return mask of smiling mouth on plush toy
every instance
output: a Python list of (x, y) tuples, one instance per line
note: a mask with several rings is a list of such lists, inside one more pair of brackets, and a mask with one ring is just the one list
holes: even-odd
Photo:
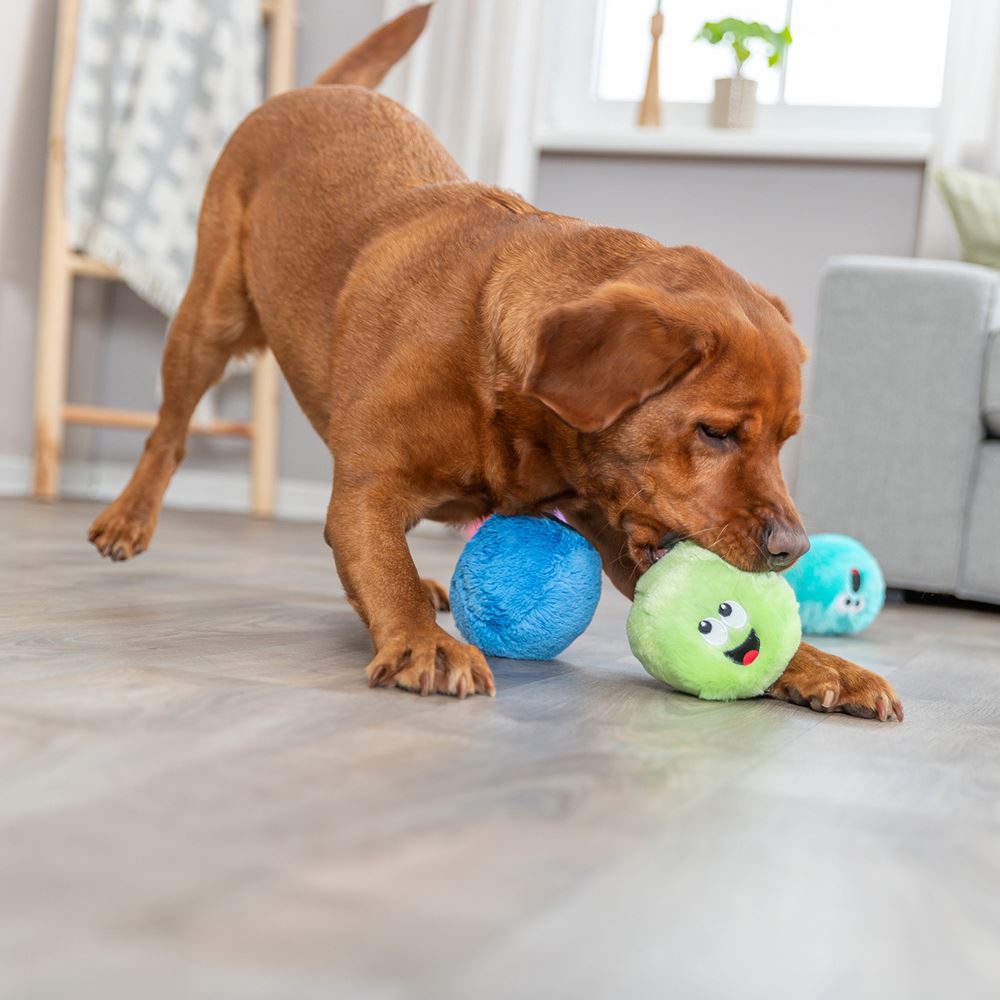
[(755, 630), (752, 628), (747, 638), (738, 646), (725, 652), (725, 655), (735, 663), (747, 666), (753, 663), (759, 654), (760, 646), (760, 641)]

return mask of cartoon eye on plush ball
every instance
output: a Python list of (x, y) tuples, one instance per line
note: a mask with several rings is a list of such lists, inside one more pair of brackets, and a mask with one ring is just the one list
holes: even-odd
[(698, 625), (698, 629), (705, 641), (711, 646), (720, 647), (726, 644), (728, 640), (728, 630), (724, 624), (715, 618), (709, 618), (700, 620)]
[(855, 567), (851, 567), (846, 589), (835, 597), (831, 606), (833, 610), (841, 614), (851, 616), (863, 614), (866, 604), (864, 596), (860, 594), (862, 579), (861, 572)]
[(723, 649), (724, 655), (733, 662), (748, 667), (758, 657), (760, 650), (760, 638), (752, 626), (744, 637), (733, 642), (732, 633), (742, 631), (748, 623), (748, 617), (744, 608), (737, 601), (725, 601), (718, 606), (718, 617), (703, 618), (698, 624), (698, 630), (705, 642), (715, 648), (732, 647)]
[(803, 631), (813, 635), (857, 633), (868, 627), (879, 614), (885, 599), (885, 582), (878, 564), (870, 552), (859, 542), (846, 536), (834, 534), (819, 534), (810, 537), (810, 549), (785, 575), (799, 599)]

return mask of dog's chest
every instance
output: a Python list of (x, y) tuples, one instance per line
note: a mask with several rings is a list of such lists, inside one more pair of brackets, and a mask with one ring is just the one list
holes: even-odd
[(529, 438), (503, 441), (494, 462), (487, 475), (491, 490), (495, 497), (494, 511), (507, 515), (539, 513), (550, 508), (562, 498), (575, 494), (560, 474), (546, 445)]

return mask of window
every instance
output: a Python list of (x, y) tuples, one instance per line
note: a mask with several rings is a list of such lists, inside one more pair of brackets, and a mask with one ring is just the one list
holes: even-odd
[[(766, 103), (831, 106), (936, 107), (940, 101), (949, 8), (949, 0), (924, 0), (916, 17), (912, 0), (721, 0), (670, 0), (664, 5), (665, 29), (661, 44), (661, 96), (665, 101), (710, 102), (714, 78), (732, 74), (733, 59), (724, 46), (710, 46), (694, 39), (703, 22), (725, 16), (761, 21), (777, 28), (790, 22), (794, 41), (788, 49), (784, 71), (770, 70), (758, 49), (746, 66), (744, 74), (759, 81), (759, 100)], [(597, 78), (596, 87), (600, 100), (639, 101), (645, 86), (646, 66), (636, 53), (644, 51), (653, 4), (648, 0), (604, 0), (599, 10)]]
[[(703, 127), (716, 78), (733, 75), (733, 58), (729, 48), (694, 40), (703, 22), (729, 16), (761, 21), (778, 28), (789, 22), (794, 40), (780, 69), (769, 69), (762, 54), (756, 51), (744, 68), (745, 75), (759, 81), (759, 130), (863, 132), (874, 134), (929, 134), (941, 95), (951, 0), (771, 0), (663, 0), (665, 27), (660, 50), (660, 86), (667, 127)], [(656, 0), (554, 0), (554, 16), (550, 22), (549, 93), (545, 125), (549, 130), (623, 129), (634, 123), (636, 105), (644, 91), (650, 43), (649, 24)]]
[[(695, 36), (705, 21), (727, 16), (760, 21), (779, 27), (785, 23), (787, 0), (725, 0), (721, 4), (695, 0), (668, 0), (664, 5), (665, 26), (660, 49), (661, 96), (664, 100), (707, 103), (712, 100), (714, 78), (733, 74), (733, 58), (723, 47), (695, 41)], [(642, 98), (648, 64), (650, 18), (655, 5), (648, 0), (603, 0), (598, 11), (596, 86), (599, 99), (634, 102)], [(768, 70), (764, 59), (756, 52), (744, 69), (746, 75), (759, 81), (759, 100), (773, 104), (779, 93), (779, 73)]]

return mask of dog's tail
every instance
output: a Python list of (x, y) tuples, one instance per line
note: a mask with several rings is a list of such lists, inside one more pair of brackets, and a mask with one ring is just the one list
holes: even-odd
[(432, 4), (427, 3), (412, 7), (365, 38), (313, 81), (316, 85), (352, 84), (374, 89), (390, 70), (408, 51), (420, 35), (426, 25)]

